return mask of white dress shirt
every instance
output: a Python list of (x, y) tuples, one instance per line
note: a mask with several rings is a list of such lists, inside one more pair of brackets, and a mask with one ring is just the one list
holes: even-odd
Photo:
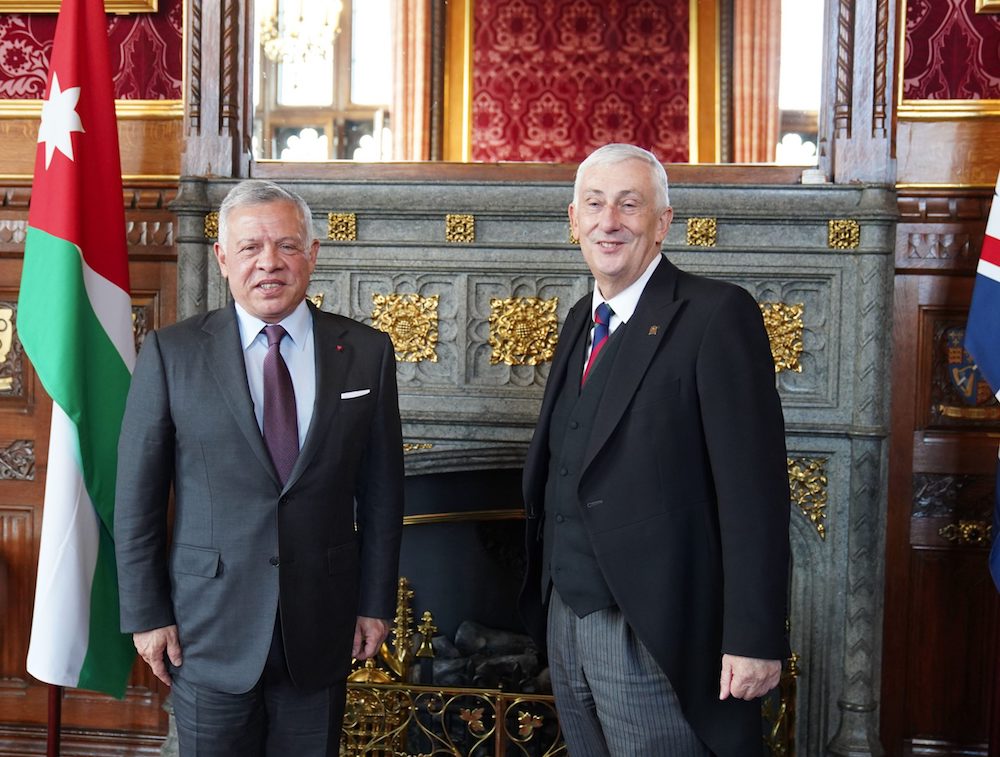
[[(639, 278), (616, 296), (608, 300), (604, 299), (599, 291), (599, 287), (595, 284), (591, 305), (591, 324), (594, 323), (594, 316), (597, 308), (601, 303), (607, 301), (613, 312), (609, 326), (609, 335), (614, 333), (617, 328), (623, 323), (627, 323), (635, 311), (645, 287), (662, 258), (662, 254), (657, 254), (653, 259)], [(594, 329), (592, 324), (588, 339), (586, 357), (588, 361), (592, 349)]]
[[(288, 336), (281, 341), (280, 352), (289, 370), (295, 395), (299, 445), (301, 450), (312, 418), (316, 394), (315, 351), (312, 316), (304, 299), (295, 310), (279, 323), (286, 331)], [(239, 305), (235, 304), (248, 383), (258, 426), (263, 434), (263, 362), (267, 352), (267, 339), (262, 330), (268, 324), (250, 314)]]

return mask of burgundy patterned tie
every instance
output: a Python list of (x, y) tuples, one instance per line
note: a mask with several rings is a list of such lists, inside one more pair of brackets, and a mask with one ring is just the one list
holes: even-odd
[(268, 325), (263, 329), (268, 341), (268, 351), (263, 364), (263, 434), (265, 442), (282, 484), (286, 482), (297, 458), (299, 450), (296, 406), (293, 386), (288, 368), (280, 353), (280, 343), (287, 332), (279, 325)]
[(609, 330), (610, 318), (614, 314), (607, 302), (602, 302), (596, 309), (594, 317), (594, 327), (593, 344), (591, 352), (581, 380), (581, 386), (585, 385), (589, 372), (595, 363), (599, 353), (603, 349), (606, 344), (610, 334)]

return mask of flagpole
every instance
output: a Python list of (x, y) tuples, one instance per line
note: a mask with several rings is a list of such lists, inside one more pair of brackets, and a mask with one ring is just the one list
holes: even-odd
[(61, 719), (61, 710), (63, 686), (48, 684), (48, 711), (47, 734), (47, 757), (59, 757), (60, 751)]

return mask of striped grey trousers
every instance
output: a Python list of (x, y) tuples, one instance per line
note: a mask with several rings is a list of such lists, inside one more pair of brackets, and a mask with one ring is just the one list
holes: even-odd
[(601, 610), (580, 618), (563, 602), (553, 586), (551, 593), (548, 618), (548, 648), (551, 678), (560, 725), (571, 757), (708, 757), (711, 753), (698, 738), (682, 713), (676, 694), (667, 677), (628, 625), (618, 607)]

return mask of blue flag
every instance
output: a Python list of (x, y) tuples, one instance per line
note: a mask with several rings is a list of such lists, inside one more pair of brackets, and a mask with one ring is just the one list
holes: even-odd
[[(995, 394), (1000, 400), (1000, 201), (1000, 175), (998, 180), (988, 221), (980, 259), (978, 264), (976, 280), (966, 329), (965, 348), (975, 361), (979, 369)], [(993, 521), (993, 538), (989, 560), (990, 571), (996, 586), (1000, 591), (1000, 466), (998, 472)]]

